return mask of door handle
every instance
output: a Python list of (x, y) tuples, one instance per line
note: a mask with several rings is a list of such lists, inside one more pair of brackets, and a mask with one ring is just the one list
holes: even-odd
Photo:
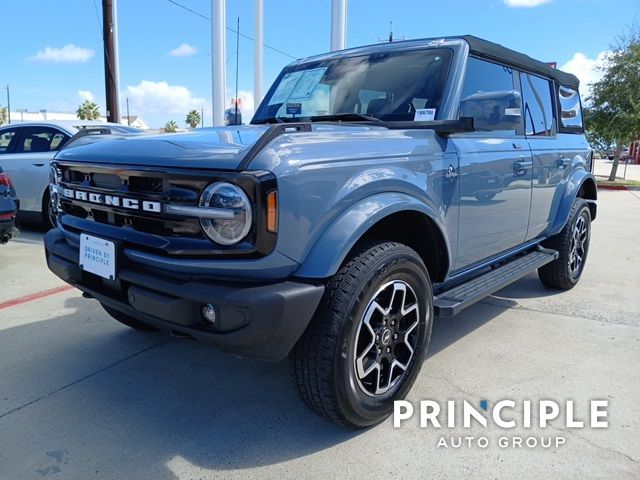
[(526, 169), (532, 167), (533, 163), (533, 161), (529, 161), (521, 160), (522, 161), (517, 161), (513, 163), (513, 171), (518, 172)]
[(32, 165), (37, 167), (41, 167), (44, 166), (44, 163), (33, 163)]

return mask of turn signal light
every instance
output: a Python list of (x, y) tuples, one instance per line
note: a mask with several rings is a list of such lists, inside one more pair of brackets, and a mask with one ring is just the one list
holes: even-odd
[(274, 233), (277, 232), (278, 216), (278, 205), (277, 192), (272, 190), (267, 196), (267, 230)]

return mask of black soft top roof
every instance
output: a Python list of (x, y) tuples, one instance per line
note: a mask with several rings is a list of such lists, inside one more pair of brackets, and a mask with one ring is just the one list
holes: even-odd
[(470, 35), (459, 36), (469, 44), (471, 53), (501, 62), (505, 62), (514, 66), (555, 79), (562, 85), (577, 88), (579, 85), (579, 80), (575, 75), (552, 68), (545, 63), (534, 59), (526, 55), (507, 48), (499, 44), (495, 43)]

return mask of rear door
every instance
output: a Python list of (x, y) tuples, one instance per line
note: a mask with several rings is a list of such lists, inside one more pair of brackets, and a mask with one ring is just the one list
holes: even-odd
[(54, 128), (45, 126), (30, 126), (19, 128), (16, 137), (12, 143), (10, 152), (0, 155), (0, 164), (9, 174), (13, 181), (20, 204), (21, 210), (40, 212), (42, 208), (43, 195), (47, 188), (49, 175), (49, 163), (55, 154), (66, 142), (69, 137), (66, 133)]
[[(451, 135), (460, 158), (459, 176), (460, 192), (459, 242), (455, 270), (464, 269), (524, 243), (528, 225), (531, 190), (531, 153), (523, 131), (522, 123), (516, 128), (507, 129), (503, 118), (504, 109), (484, 103), (474, 116), (477, 132)], [(469, 58), (460, 100), (488, 92), (518, 91), (517, 72), (508, 67), (480, 59)], [(522, 109), (522, 105), (511, 105), (515, 109)]]
[(558, 192), (562, 191), (570, 172), (571, 158), (570, 153), (561, 151), (557, 130), (557, 119), (555, 118), (554, 85), (550, 80), (536, 75), (520, 72), (520, 80), (524, 106), (525, 134), (532, 153), (533, 165), (533, 176), (531, 206), (527, 236), (527, 240), (536, 238), (545, 232), (551, 221), (559, 199)]

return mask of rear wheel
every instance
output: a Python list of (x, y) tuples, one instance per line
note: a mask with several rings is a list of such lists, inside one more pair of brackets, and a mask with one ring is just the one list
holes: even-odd
[(538, 269), (539, 278), (545, 286), (556, 289), (569, 290), (577, 284), (581, 276), (585, 266), (589, 247), (591, 220), (588, 204), (583, 198), (577, 198), (572, 207), (568, 221), (561, 232), (543, 243), (545, 247), (559, 251), (558, 259)]
[(127, 326), (136, 330), (143, 331), (157, 331), (158, 329), (121, 312), (110, 307), (104, 304), (101, 304), (105, 311), (113, 318), (119, 322)]
[(299, 393), (307, 406), (338, 424), (353, 428), (367, 427), (383, 421), (392, 411), (394, 401), (405, 397), (419, 373), (430, 338), (433, 314), (432, 290), (427, 269), (417, 253), (405, 245), (393, 242), (376, 242), (365, 245), (353, 255), (330, 281), (322, 301), (311, 323), (290, 354), (290, 363)]

